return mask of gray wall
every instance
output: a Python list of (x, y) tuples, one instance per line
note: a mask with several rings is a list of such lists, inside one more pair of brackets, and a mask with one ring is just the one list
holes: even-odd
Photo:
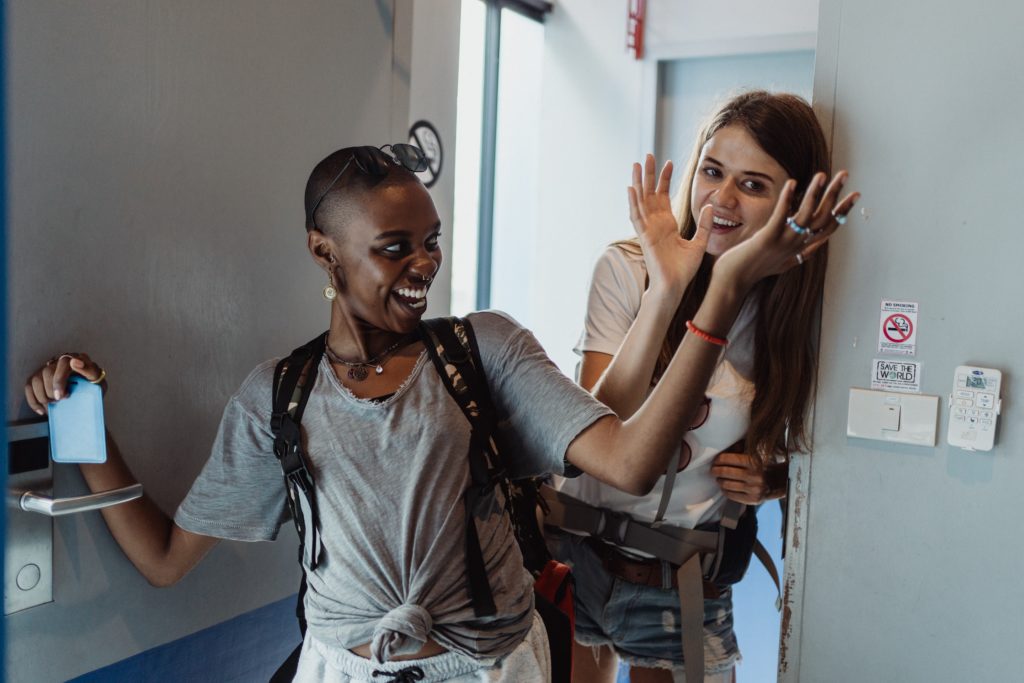
[[(794, 579), (791, 629), (786, 642), (786, 681), (957, 681), (1020, 680), (1019, 646), (1024, 640), (1023, 536), (1020, 531), (1019, 492), (1024, 476), (1024, 411), (1017, 395), (1023, 373), (1020, 254), (1024, 249), (1019, 208), (1021, 153), (1024, 148), (1021, 27), (1024, 9), (1012, 3), (911, 0), (822, 0), (814, 93), (822, 118), (831, 121), (835, 164), (849, 168), (868, 216), (856, 216), (835, 239), (825, 301), (813, 457), (801, 463), (804, 493), (794, 499), (796, 539), (790, 547), (804, 571)], [(848, 388), (869, 385), (869, 366), (875, 352), (881, 298), (920, 301), (917, 361), (922, 363), (922, 393), (942, 395), (937, 448), (888, 445), (845, 437)], [(1003, 407), (994, 451), (971, 453), (944, 444), (949, 411), (945, 404), (955, 366), (966, 362), (1004, 371)]]
[[(54, 353), (76, 348), (93, 354), (109, 371), (106, 417), (139, 479), (164, 510), (173, 511), (206, 458), (225, 401), (255, 364), (305, 341), (327, 325), (328, 308), (320, 296), (323, 277), (306, 255), (301, 194), (310, 167), (329, 151), (348, 144), (389, 140), (404, 133), (409, 119), (411, 17), (411, 0), (397, 0), (403, 36), (393, 41), (394, 0), (205, 2), (200, 0), (63, 2), (8, 1), (10, 289), (8, 419), (28, 417), (20, 385), (28, 372)], [(62, 681), (293, 593), (298, 583), (294, 532), (287, 526), (277, 544), (222, 544), (189, 577), (171, 589), (151, 589), (122, 556), (96, 513), (55, 523), (55, 602), (8, 617), (8, 679)], [(84, 491), (74, 467), (58, 466), (56, 489), (62, 496)], [(447, 309), (446, 293), (431, 306)]]

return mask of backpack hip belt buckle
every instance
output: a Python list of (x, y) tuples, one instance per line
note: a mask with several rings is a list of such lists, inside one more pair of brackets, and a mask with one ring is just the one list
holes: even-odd
[(620, 546), (625, 545), (626, 537), (633, 520), (628, 514), (609, 510), (603, 510), (597, 529), (593, 535), (598, 538)]

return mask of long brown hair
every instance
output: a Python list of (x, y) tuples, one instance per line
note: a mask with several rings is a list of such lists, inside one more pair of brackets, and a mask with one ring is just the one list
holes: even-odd
[[(761, 281), (751, 295), (757, 298), (753, 380), (755, 392), (751, 407), (751, 422), (746, 441), (746, 451), (764, 464), (772, 463), (777, 456), (787, 457), (791, 450), (806, 450), (809, 444), (806, 426), (806, 416), (816, 372), (815, 333), (820, 308), (827, 260), (827, 243), (800, 266)], [(815, 173), (822, 171), (831, 176), (830, 161), (824, 134), (808, 102), (795, 95), (752, 91), (733, 97), (714, 114), (701, 130), (673, 204), (681, 235), (689, 239), (697, 231), (690, 204), (690, 193), (702, 147), (723, 127), (741, 125), (774, 160), (798, 183), (791, 210), (795, 210)], [(654, 372), (655, 381), (661, 377), (686, 332), (685, 322), (696, 314), (710, 283), (713, 259), (706, 254), (699, 270), (685, 292), (664, 340)], [(635, 251), (639, 244), (634, 240), (617, 243), (626, 250)]]

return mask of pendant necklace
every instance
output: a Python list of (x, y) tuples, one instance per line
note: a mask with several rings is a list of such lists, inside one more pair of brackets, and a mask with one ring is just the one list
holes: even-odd
[(347, 366), (347, 378), (362, 383), (369, 375), (369, 369), (373, 367), (375, 374), (379, 375), (383, 373), (385, 364), (389, 359), (392, 353), (408, 341), (408, 336), (404, 336), (386, 349), (377, 356), (366, 361), (349, 361), (342, 358), (335, 353), (329, 345), (325, 345), (325, 352), (331, 362)]

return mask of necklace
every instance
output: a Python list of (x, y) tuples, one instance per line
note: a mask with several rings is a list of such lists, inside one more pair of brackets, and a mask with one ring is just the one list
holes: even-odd
[(343, 359), (334, 352), (329, 345), (325, 345), (325, 352), (331, 362), (348, 366), (347, 377), (358, 382), (364, 381), (369, 375), (369, 368), (374, 368), (375, 374), (379, 375), (383, 373), (385, 364), (389, 359), (392, 353), (408, 341), (409, 337), (404, 336), (375, 357), (364, 361), (351, 361)]

